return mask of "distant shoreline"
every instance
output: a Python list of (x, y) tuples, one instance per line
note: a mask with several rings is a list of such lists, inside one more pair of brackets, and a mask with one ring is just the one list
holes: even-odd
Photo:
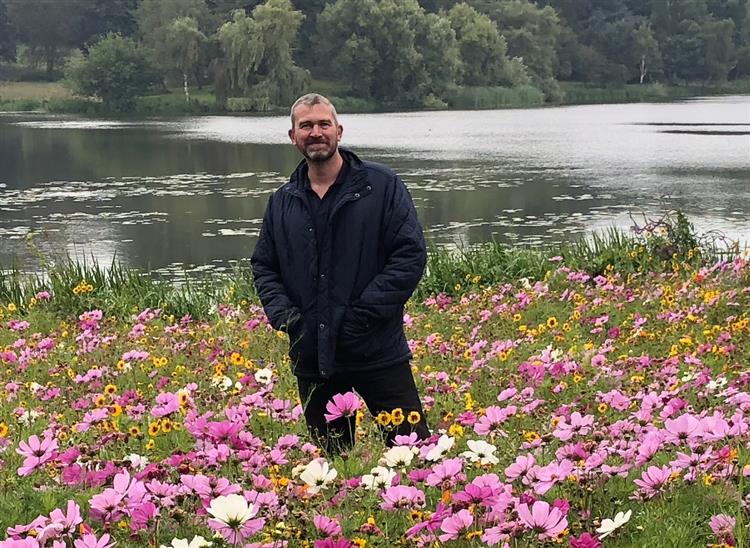
[[(671, 86), (661, 84), (629, 85), (613, 88), (595, 87), (573, 82), (560, 82), (564, 97), (561, 101), (548, 103), (523, 90), (504, 88), (477, 88), (466, 93), (444, 108), (414, 108), (394, 106), (389, 108), (381, 108), (375, 101), (331, 95), (340, 113), (368, 113), (514, 109), (601, 104), (616, 104), (646, 102), (669, 102), (701, 97), (735, 95), (750, 95), (750, 79), (746, 79), (710, 85), (698, 84)], [(135, 113), (114, 113), (103, 110), (96, 100), (75, 97), (58, 82), (0, 82), (0, 113), (30, 113), (87, 115), (170, 116), (232, 115), (249, 116), (286, 115), (287, 108), (272, 109), (260, 112), (242, 110), (242, 98), (230, 100), (229, 109), (218, 109), (213, 93), (204, 90), (193, 91), (189, 104), (179, 90), (137, 98)]]

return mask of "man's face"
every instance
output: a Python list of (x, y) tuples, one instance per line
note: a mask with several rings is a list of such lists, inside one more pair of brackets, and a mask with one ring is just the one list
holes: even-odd
[(331, 158), (337, 151), (338, 143), (342, 138), (343, 127), (336, 122), (330, 107), (321, 103), (312, 106), (300, 105), (295, 109), (295, 120), (294, 127), (288, 131), (290, 139), (307, 160), (313, 162), (324, 162)]

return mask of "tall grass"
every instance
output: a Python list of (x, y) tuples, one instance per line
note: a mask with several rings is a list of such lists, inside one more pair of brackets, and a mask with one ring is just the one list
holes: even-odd
[[(691, 272), (704, 265), (736, 257), (740, 251), (738, 244), (731, 245), (713, 235), (698, 235), (684, 215), (677, 210), (628, 232), (613, 229), (568, 243), (531, 247), (511, 246), (495, 242), (453, 250), (431, 245), (428, 251), (428, 262), (425, 274), (415, 294), (417, 301), (439, 293), (459, 295), (468, 291), (521, 279), (540, 280), (561, 264), (597, 276), (612, 270), (625, 273), (660, 272)], [(28, 307), (38, 292), (48, 291), (55, 295), (49, 304), (62, 316), (74, 315), (96, 307), (113, 316), (126, 317), (147, 307), (164, 309), (166, 313), (181, 316), (187, 314), (200, 318), (209, 316), (219, 304), (237, 305), (257, 301), (250, 267), (246, 262), (235, 265), (230, 272), (204, 274), (184, 273), (179, 284), (162, 275), (129, 268), (114, 260), (107, 268), (94, 261), (75, 261), (69, 258), (53, 264), (41, 258), (42, 273), (26, 275), (17, 266), (0, 272), (0, 303), (13, 303), (21, 308)]]
[(562, 104), (620, 103), (627, 102), (666, 101), (706, 95), (737, 94), (750, 93), (750, 79), (718, 83), (704, 84), (668, 85), (657, 83), (640, 85), (635, 84), (613, 87), (598, 87), (576, 82), (560, 82), (563, 93)]
[(496, 108), (542, 106), (545, 100), (543, 92), (537, 88), (529, 85), (511, 88), (503, 87), (485, 87), (453, 86), (449, 88), (446, 94), (446, 100), (450, 108), (459, 109), (491, 109)]

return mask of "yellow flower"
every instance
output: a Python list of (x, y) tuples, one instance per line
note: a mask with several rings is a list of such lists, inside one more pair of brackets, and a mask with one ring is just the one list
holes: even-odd
[(516, 322), (516, 323), (521, 321), (522, 317), (520, 313), (517, 313), (513, 315), (513, 321)]
[(161, 428), (159, 421), (154, 421), (149, 424), (148, 430), (148, 434), (153, 437), (157, 435), (159, 432)]
[(151, 439), (146, 443), (145, 448), (145, 449), (149, 451), (154, 449), (155, 445), (155, 441), (152, 439)]
[(574, 383), (580, 383), (583, 379), (583, 375), (579, 374), (581, 373), (576, 372), (575, 374), (574, 372), (573, 379)]
[(113, 384), (109, 384), (105, 386), (104, 391), (107, 394), (111, 395), (117, 392), (117, 386)]
[(230, 362), (231, 360), (232, 365), (239, 366), (243, 365), (245, 360), (244, 359), (242, 355), (237, 352), (233, 352), (230, 357)]
[(359, 548), (365, 548), (367, 544), (367, 540), (362, 538), (356, 537), (352, 539), (352, 543), (358, 547)]
[(172, 423), (170, 419), (165, 417), (162, 421), (161, 427), (161, 431), (165, 433), (167, 433), (171, 432), (172, 428)]
[(135, 425), (129, 428), (128, 433), (132, 436), (140, 436), (141, 432), (139, 427)]
[(608, 409), (608, 405), (605, 403), (600, 403), (597, 408), (597, 409), (600, 414), (605, 414)]
[(402, 409), (400, 408), (396, 408), (391, 411), (391, 421), (393, 425), (397, 426), (401, 425), (404, 421), (405, 417)]
[(6, 438), (9, 432), (9, 428), (5, 422), (0, 422), (0, 438)]
[(102, 394), (95, 399), (95, 405), (100, 408), (104, 406), (106, 401), (106, 397)]
[(410, 411), (407, 417), (407, 422), (412, 425), (416, 425), (420, 421), (421, 417), (419, 412), (417, 411)]
[(541, 437), (537, 432), (533, 431), (524, 431), (523, 434), (524, 439), (529, 443), (540, 439)]
[(553, 329), (558, 326), (558, 321), (556, 317), (555, 316), (551, 316), (546, 320), (546, 324), (548, 328)]
[(464, 429), (462, 425), (455, 423), (449, 427), (448, 432), (450, 436), (457, 437), (462, 437), (464, 433)]
[(376, 420), (379, 425), (384, 426), (388, 425), (391, 421), (391, 416), (389, 415), (391, 414), (386, 411), (380, 411), (376, 417)]
[(16, 312), (17, 310), (17, 308), (15, 304), (13, 303), (9, 303), (6, 308), (7, 308), (8, 312)]
[(123, 412), (122, 407), (118, 404), (113, 404), (112, 406), (111, 415), (114, 417), (120, 416)]

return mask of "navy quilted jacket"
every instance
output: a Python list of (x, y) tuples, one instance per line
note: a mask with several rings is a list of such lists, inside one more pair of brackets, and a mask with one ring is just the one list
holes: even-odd
[(330, 377), (334, 372), (382, 368), (409, 360), (411, 356), (403, 331), (403, 307), (415, 289), (423, 273), (426, 262), (426, 250), (423, 235), (410, 194), (399, 177), (386, 166), (360, 160), (353, 152), (340, 149), (350, 167), (349, 174), (338, 194), (331, 210), (326, 237), (316, 237), (314, 225), (305, 197), (301, 171), (306, 165), (302, 162), (289, 181), (270, 197), (264, 217), (260, 236), (251, 260), (257, 290), (270, 323), (274, 328), (288, 332), (295, 375), (303, 377)]

